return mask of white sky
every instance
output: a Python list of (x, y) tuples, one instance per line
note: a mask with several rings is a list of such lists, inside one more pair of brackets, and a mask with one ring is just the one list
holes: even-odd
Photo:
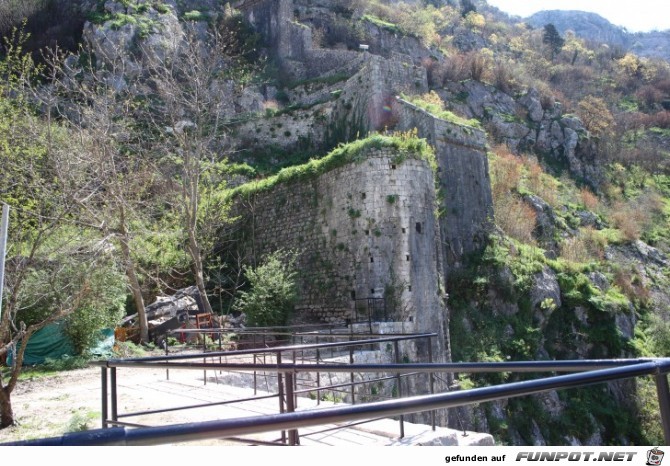
[(649, 31), (654, 29), (663, 30), (670, 29), (670, 0), (544, 0), (487, 0), (488, 4), (496, 7), (510, 14), (525, 17), (529, 16), (538, 11), (545, 10), (577, 10), (595, 12), (606, 18), (613, 24), (626, 27), (630, 32)]

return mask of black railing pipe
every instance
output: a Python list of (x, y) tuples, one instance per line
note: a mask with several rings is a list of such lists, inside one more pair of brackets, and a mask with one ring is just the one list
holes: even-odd
[[(387, 342), (412, 340), (430, 337), (436, 337), (437, 333), (428, 333), (424, 334), (416, 334), (404, 336), (390, 336), (388, 337), (351, 341), (307, 344), (303, 345), (294, 345), (271, 348), (228, 351), (216, 352), (207, 352), (208, 357), (220, 356), (227, 356), (231, 357), (254, 354), (271, 353), (275, 353), (278, 351), (297, 351), (309, 349), (324, 348), (334, 348), (338, 347), (342, 348), (352, 346), (359, 346)], [(202, 354), (198, 353), (191, 355), (155, 356), (139, 358), (134, 358), (133, 361), (140, 362), (167, 361), (173, 360), (196, 359), (202, 358)], [(124, 359), (111, 359), (104, 361), (92, 361), (92, 365), (111, 367), (123, 367)]]
[(657, 394), (664, 435), (665, 444), (670, 446), (670, 391), (667, 378), (667, 374), (662, 372), (655, 375), (655, 379), (657, 390)]
[(572, 388), (640, 376), (664, 374), (670, 371), (670, 360), (658, 360), (628, 366), (564, 375), (455, 392), (411, 397), (402, 399), (281, 414), (155, 427), (134, 429), (114, 428), (68, 434), (63, 437), (11, 443), (6, 445), (156, 445), (207, 439), (232, 437), (271, 431), (283, 430), (380, 417), (387, 417), (436, 409), (452, 408), (465, 405), (534, 394), (556, 389)]
[(298, 364), (286, 363), (274, 364), (222, 363), (164, 362), (160, 359), (153, 362), (141, 360), (126, 361), (122, 360), (111, 360), (101, 364), (111, 367), (131, 367), (138, 368), (145, 367), (201, 370), (205, 368), (210, 369), (223, 369), (233, 371), (274, 371), (282, 373), (291, 372), (377, 372), (404, 373), (411, 372), (420, 373), (443, 372), (486, 373), (513, 372), (517, 373), (546, 372), (573, 372), (599, 370), (603, 369), (636, 365), (656, 361), (656, 359), (639, 359), (635, 360), (597, 360), (575, 361), (531, 361), (491, 363), (415, 363), (399, 364), (395, 363), (387, 364)]

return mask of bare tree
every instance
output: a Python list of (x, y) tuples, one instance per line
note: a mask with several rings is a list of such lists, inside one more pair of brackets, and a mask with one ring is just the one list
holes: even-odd
[(233, 66), (229, 57), (225, 53), (230, 42), (214, 30), (202, 38), (191, 29), (176, 47), (172, 47), (173, 53), (163, 55), (144, 53), (147, 63), (146, 72), (158, 102), (146, 116), (161, 143), (155, 147), (160, 155), (160, 163), (164, 177), (175, 192), (174, 207), (179, 213), (186, 238), (186, 248), (191, 260), (192, 270), (205, 312), (213, 312), (208, 298), (205, 274), (205, 251), (211, 251), (215, 241), (214, 237), (221, 224), (227, 221), (228, 203), (223, 195), (228, 164), (225, 155), (227, 151), (227, 130), (223, 117), (226, 97), (221, 90), (225, 82), (221, 77)]
[(89, 54), (82, 53), (65, 59), (54, 52), (47, 60), (51, 73), (49, 77), (50, 87), (37, 89), (35, 93), (47, 108), (47, 116), (56, 113), (77, 138), (72, 142), (77, 148), (70, 153), (59, 152), (58, 175), (68, 186), (67, 193), (80, 210), (81, 219), (97, 230), (103, 239), (115, 240), (138, 315), (140, 342), (147, 342), (149, 338), (142, 288), (133, 253), (133, 221), (152, 199), (146, 193), (151, 190), (153, 168), (146, 158), (142, 157), (140, 144), (135, 141), (133, 113), (135, 96), (126, 84), (120, 84), (118, 80), (124, 73), (127, 62), (122, 54), (100, 57), (105, 66), (100, 67), (85, 59)]

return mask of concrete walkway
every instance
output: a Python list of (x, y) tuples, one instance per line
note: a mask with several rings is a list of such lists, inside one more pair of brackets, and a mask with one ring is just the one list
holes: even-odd
[[(203, 404), (209, 406), (165, 413), (147, 414), (119, 419), (127, 422), (151, 426), (175, 424), (275, 414), (279, 412), (279, 402), (276, 397), (222, 405), (209, 405), (214, 403), (252, 397), (254, 393), (253, 388), (230, 385), (230, 374), (220, 374), (208, 370), (206, 377), (202, 371), (182, 370), (171, 370), (167, 380), (165, 371), (152, 370), (153, 375), (138, 383), (136, 377), (124, 382), (124, 368), (118, 369), (118, 415), (130, 412), (137, 412)], [(298, 429), (300, 446), (341, 446), (386, 445), (393, 446), (416, 445), (494, 445), (491, 435), (472, 432), (464, 432), (439, 427), (433, 432), (430, 426), (404, 422), (405, 438), (399, 438), (400, 433), (399, 422), (391, 419), (382, 419), (364, 423), (329, 425), (311, 427)], [(297, 410), (308, 410), (334, 406), (333, 402), (321, 401), (317, 406), (317, 401), (306, 397), (298, 397)], [(271, 432), (249, 436), (254, 439), (265, 442), (276, 441), (280, 436), (280, 432)], [(262, 397), (273, 393), (259, 390), (255, 396)], [(259, 376), (259, 387), (266, 380)], [(211, 441), (204, 444), (222, 444)], [(192, 441), (183, 445), (193, 445)], [(230, 440), (222, 443), (231, 444)]]

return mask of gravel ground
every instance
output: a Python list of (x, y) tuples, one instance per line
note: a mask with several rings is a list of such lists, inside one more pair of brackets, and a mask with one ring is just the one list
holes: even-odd
[[(53, 376), (38, 377), (20, 382), (12, 394), (12, 403), (18, 426), (0, 430), (0, 443), (60, 436), (67, 432), (101, 427), (101, 368), (94, 367), (63, 372)], [(222, 397), (229, 396), (228, 390), (236, 390), (217, 383), (216, 374), (211, 371), (207, 373), (207, 385), (202, 371), (170, 371), (170, 380), (166, 380), (166, 371), (162, 369), (143, 369), (119, 368), (117, 374), (119, 399), (118, 406), (119, 413), (125, 413), (219, 401)], [(127, 421), (145, 425), (165, 425), (214, 419), (224, 415), (215, 409), (194, 409), (133, 417)], [(232, 445), (236, 443), (213, 440), (200, 442), (189, 442), (189, 445)], [(251, 414), (241, 412), (238, 416)], [(236, 414), (225, 413), (228, 417)]]

